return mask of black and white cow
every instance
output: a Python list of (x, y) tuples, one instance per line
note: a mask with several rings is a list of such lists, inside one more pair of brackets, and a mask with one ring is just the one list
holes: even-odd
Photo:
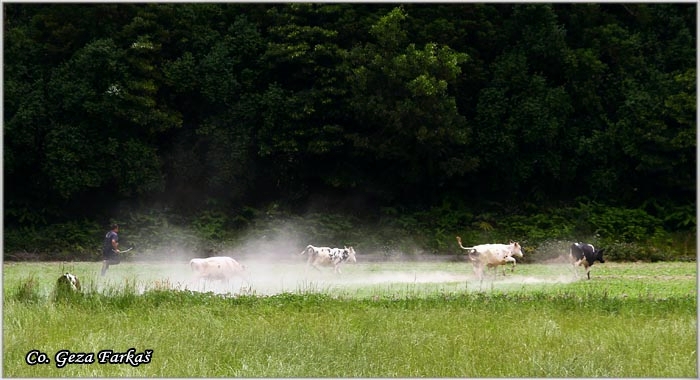
[(604, 249), (596, 250), (593, 245), (581, 242), (571, 244), (569, 257), (577, 278), (578, 276), (577, 266), (583, 265), (586, 270), (587, 277), (590, 281), (590, 270), (595, 261), (599, 261), (600, 263), (604, 263), (603, 255)]
[(308, 245), (300, 254), (301, 255), (307, 254), (308, 256), (307, 265), (313, 267), (319, 271), (318, 266), (334, 266), (334, 273), (341, 273), (340, 266), (343, 262), (350, 261), (356, 263), (355, 251), (353, 247), (346, 247), (342, 249), (338, 248), (320, 247), (316, 247), (312, 245)]
[(57, 279), (56, 287), (58, 291), (64, 292), (68, 291), (69, 292), (77, 292), (81, 291), (81, 285), (78, 277), (70, 273), (66, 273), (62, 275)]

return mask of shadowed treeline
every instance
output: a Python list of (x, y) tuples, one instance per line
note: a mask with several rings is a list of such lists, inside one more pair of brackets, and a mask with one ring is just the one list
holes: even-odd
[(157, 229), (183, 228), (178, 242), (206, 241), (206, 249), (255, 224), (259, 217), (325, 215), (325, 223), (341, 231), (383, 223), (403, 233), (393, 238), (370, 236), (372, 241), (415, 240), (422, 249), (446, 254), (456, 230), (469, 230), (482, 241), (545, 240), (537, 231), (547, 231), (553, 239), (599, 238), (610, 244), (640, 244), (623, 250), (633, 252), (652, 244), (658, 251), (642, 255), (656, 259), (689, 253), (678, 248), (695, 229), (696, 161), (696, 4), (675, 3), (627, 4), (369, 4), (117, 3), (65, 4), (3, 3), (4, 111), (4, 224), (12, 252), (39, 252), (54, 255), (91, 251), (90, 243), (111, 220)]

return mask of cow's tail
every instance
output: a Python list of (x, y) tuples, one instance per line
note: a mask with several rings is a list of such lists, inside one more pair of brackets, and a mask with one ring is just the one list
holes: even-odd
[(305, 253), (310, 252), (313, 250), (313, 246), (312, 245), (308, 245), (299, 255), (304, 255)]
[(462, 245), (462, 241), (460, 237), (458, 236), (457, 235), (456, 239), (460, 248), (467, 251), (468, 254), (470, 255), (476, 251), (474, 248), (475, 247), (466, 247)]

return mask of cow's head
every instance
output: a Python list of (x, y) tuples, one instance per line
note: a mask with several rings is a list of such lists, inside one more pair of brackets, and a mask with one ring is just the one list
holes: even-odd
[(601, 263), (605, 263), (603, 256), (603, 251), (604, 253), (605, 249), (599, 249), (594, 252), (594, 261), (597, 260)]
[(510, 247), (512, 255), (515, 256), (519, 257), (523, 257), (523, 253), (522, 252), (521, 247), (518, 242), (515, 242), (511, 241), (510, 243)]
[(348, 247), (346, 245), (345, 249), (348, 254), (348, 261), (352, 261), (352, 262), (356, 263), (355, 251), (353, 247), (352, 246)]

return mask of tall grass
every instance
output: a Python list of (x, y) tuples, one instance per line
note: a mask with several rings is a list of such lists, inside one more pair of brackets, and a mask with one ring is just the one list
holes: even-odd
[[(558, 284), (548, 287), (490, 288), (479, 291), (466, 290), (464, 283), (453, 284), (454, 288), (415, 284), (334, 290), (313, 288), (267, 296), (232, 296), (152, 286), (141, 292), (133, 278), (105, 286), (92, 281), (80, 296), (58, 301), (35, 290), (42, 277), (19, 276), (6, 266), (3, 329), (3, 375), (7, 377), (697, 377), (697, 309), (695, 280), (687, 275), (695, 270), (693, 265), (666, 267), (646, 265), (622, 269), (617, 278), (600, 270), (594, 280)], [(127, 364), (70, 365), (56, 369), (53, 355), (60, 350), (93, 353), (108, 349), (125, 353), (130, 347), (139, 352), (153, 350), (152, 362), (134, 367)], [(28, 366), (24, 357), (33, 348), (48, 354), (52, 364)], [(646, 273), (672, 285), (645, 289), (636, 279)], [(546, 268), (523, 266), (517, 270), (534, 275)], [(34, 281), (30, 297), (16, 296)], [(370, 268), (348, 267), (347, 274)]]

